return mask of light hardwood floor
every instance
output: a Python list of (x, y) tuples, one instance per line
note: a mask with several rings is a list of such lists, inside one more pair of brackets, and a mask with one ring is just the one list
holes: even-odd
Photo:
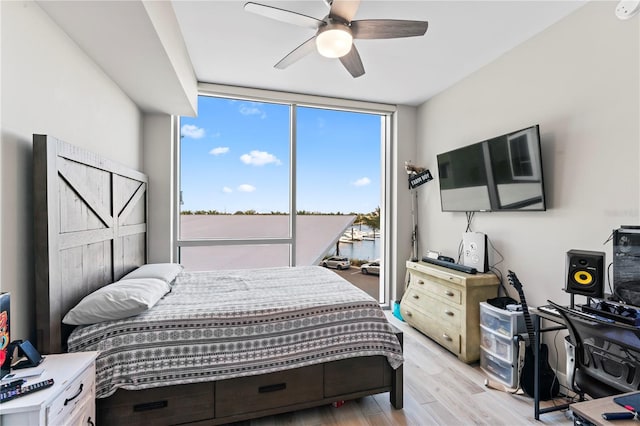
[[(381, 394), (347, 402), (339, 408), (327, 406), (262, 418), (242, 423), (251, 426), (303, 425), (308, 426), (331, 425), (420, 425), (517, 425), (534, 424), (573, 425), (566, 415), (564, 410), (540, 415), (540, 423), (534, 420), (533, 399), (523, 395), (516, 395), (484, 387), (485, 376), (477, 363), (469, 365), (462, 363), (453, 355), (405, 323), (398, 320), (389, 313), (389, 320), (404, 332), (404, 409), (396, 410), (389, 404), (389, 394)], [(544, 402), (546, 407), (553, 402)], [(565, 402), (559, 399), (557, 403)]]

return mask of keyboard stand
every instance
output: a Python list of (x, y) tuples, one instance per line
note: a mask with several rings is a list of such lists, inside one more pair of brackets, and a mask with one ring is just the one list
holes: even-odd
[[(540, 385), (539, 380), (540, 378), (539, 363), (541, 340), (541, 334), (546, 332), (553, 331), (563, 330), (567, 328), (562, 318), (546, 312), (537, 309), (533, 314), (534, 340), (533, 344), (534, 362), (534, 416), (535, 420), (539, 420), (541, 414), (566, 409), (569, 407), (569, 403), (559, 404), (544, 408), (540, 408)], [(541, 325), (543, 319), (550, 320), (558, 325), (543, 328)]]

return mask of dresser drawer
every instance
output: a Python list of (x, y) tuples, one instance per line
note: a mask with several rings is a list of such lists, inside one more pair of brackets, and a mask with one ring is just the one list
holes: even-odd
[(421, 274), (428, 277), (440, 279), (445, 282), (452, 283), (459, 285), (464, 285), (467, 274), (449, 269), (438, 267), (434, 265), (412, 262), (407, 262), (407, 266), (410, 270), (412, 274)]
[(311, 400), (321, 400), (323, 396), (323, 365), (314, 365), (306, 367), (263, 375), (237, 378), (216, 382), (216, 417), (225, 417), (295, 404)]
[(68, 424), (69, 419), (78, 417), (78, 411), (86, 412), (88, 406), (94, 405), (95, 387), (95, 368), (93, 364), (88, 368), (78, 377), (66, 385), (63, 390), (47, 408), (47, 424), (55, 425), (58, 424)]
[(432, 324), (429, 330), (429, 334), (434, 340), (453, 353), (457, 355), (461, 353), (461, 335), (459, 329), (444, 328), (437, 324)]
[(64, 424), (64, 426), (87, 426), (96, 424), (95, 407), (95, 403), (94, 398), (86, 398), (83, 404), (78, 404), (71, 418), (60, 418), (58, 422), (50, 423), (53, 425)]
[(462, 338), (460, 328), (450, 327), (435, 321), (428, 316), (418, 313), (411, 312), (412, 305), (403, 306), (402, 313), (403, 317), (408, 324), (416, 328), (430, 337), (444, 347), (457, 355), (461, 353), (461, 342)]
[(445, 303), (440, 300), (435, 298), (426, 292), (410, 287), (407, 291), (407, 293), (404, 305), (406, 310), (411, 311), (417, 311), (432, 318), (436, 321), (452, 328), (459, 329), (461, 326), (461, 320), (462, 314), (460, 309), (460, 305), (453, 305)]
[(410, 286), (423, 291), (436, 297), (442, 300), (445, 300), (457, 304), (462, 304), (462, 290), (454, 286), (450, 286), (427, 278), (420, 274), (411, 273)]

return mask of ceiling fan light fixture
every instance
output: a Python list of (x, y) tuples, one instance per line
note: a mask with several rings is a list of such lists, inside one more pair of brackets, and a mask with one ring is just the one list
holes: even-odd
[(350, 52), (353, 41), (353, 37), (350, 28), (343, 24), (330, 23), (319, 30), (316, 39), (316, 45), (319, 53), (323, 56), (329, 58), (339, 58)]

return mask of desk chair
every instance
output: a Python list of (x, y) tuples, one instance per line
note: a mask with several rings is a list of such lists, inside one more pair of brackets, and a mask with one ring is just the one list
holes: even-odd
[[(634, 326), (609, 321), (572, 309), (553, 304), (563, 318), (568, 329), (571, 342), (575, 349), (575, 368), (571, 383), (573, 390), (582, 396), (586, 394), (593, 398), (599, 398), (631, 391), (636, 391), (640, 389), (640, 329)], [(567, 372), (569, 378), (572, 372)]]

